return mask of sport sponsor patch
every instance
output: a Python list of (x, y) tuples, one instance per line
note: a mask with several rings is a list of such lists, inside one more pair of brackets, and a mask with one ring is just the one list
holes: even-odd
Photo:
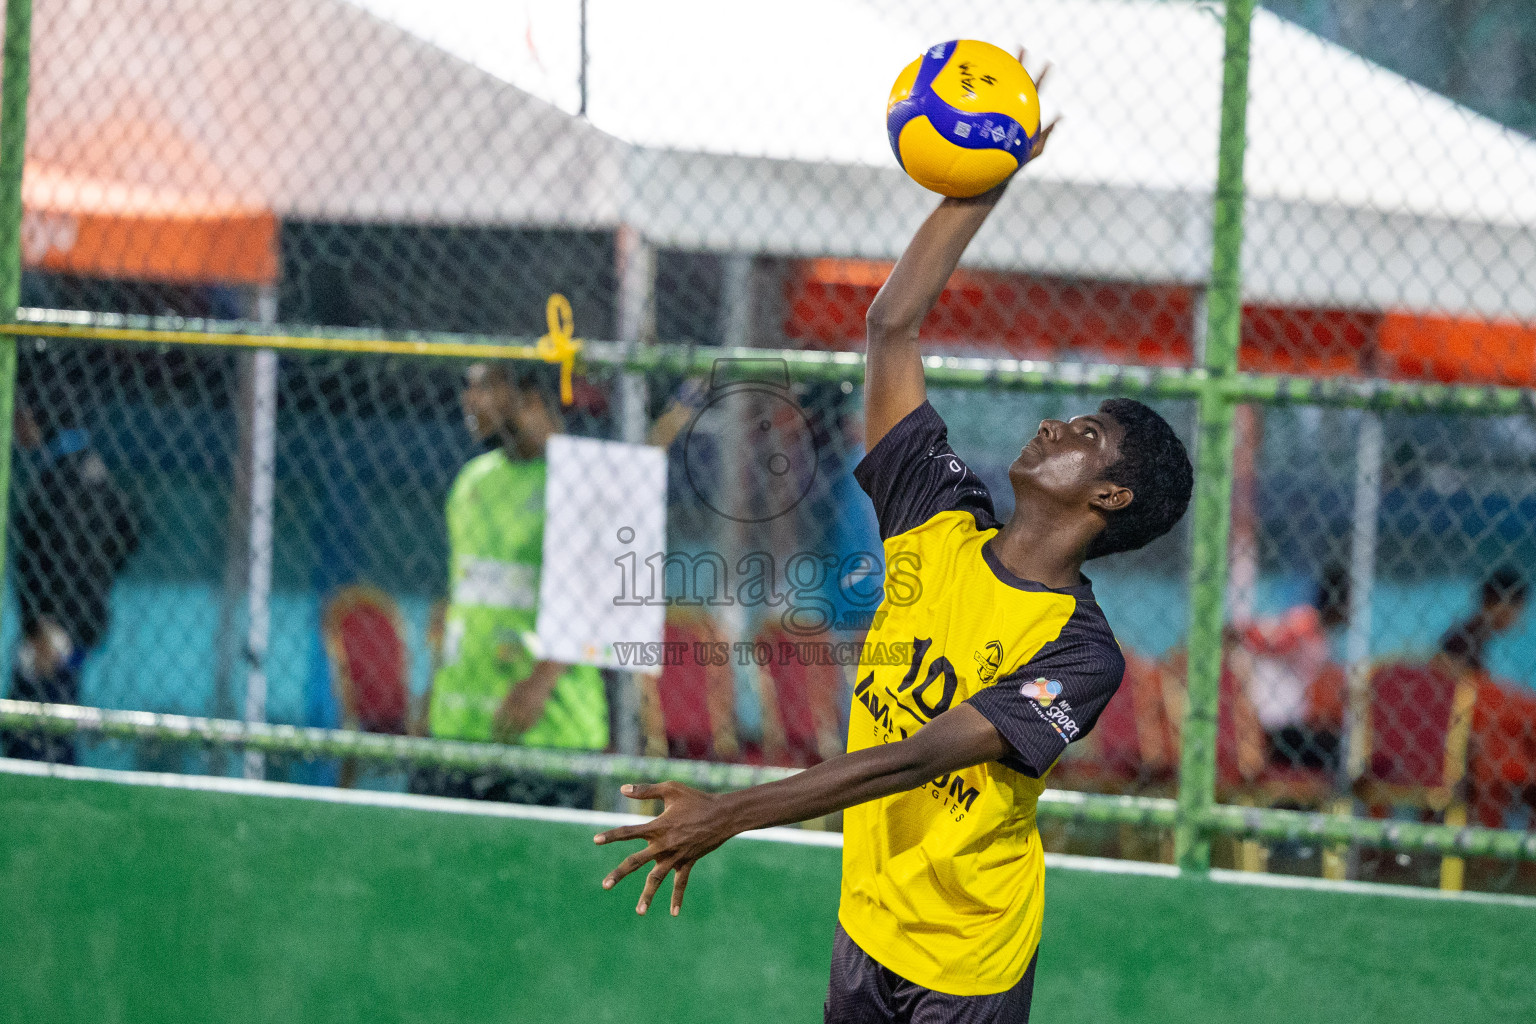
[(1072, 716), (1073, 708), (1067, 700), (1061, 697), (1064, 688), (1059, 681), (1041, 677), (1020, 685), (1020, 694), (1032, 701), (1031, 708), (1066, 742), (1071, 742), (1081, 733), (1080, 728)]
[(1021, 695), (1036, 701), (1041, 707), (1048, 707), (1062, 692), (1062, 684), (1058, 681), (1040, 677), (1021, 685), (1020, 690)]

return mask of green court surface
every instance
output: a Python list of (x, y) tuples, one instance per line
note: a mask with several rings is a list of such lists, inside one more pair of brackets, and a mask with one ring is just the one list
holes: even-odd
[[(694, 870), (683, 917), (633, 914), (638, 880), (607, 894), (597, 884), (619, 853), (592, 845), (593, 824), (317, 800), (334, 792), (259, 785), (263, 795), (0, 773), (0, 1022), (161, 1022), (798, 1021), (819, 1021), (835, 913), (840, 852), (835, 847), (752, 840), (731, 841)], [(1048, 871), (1046, 921), (1033, 1018), (1036, 1022), (1197, 1021), (1536, 1021), (1531, 947), (1536, 909), (1509, 903), (1284, 888), (1089, 870), (1082, 862)]]

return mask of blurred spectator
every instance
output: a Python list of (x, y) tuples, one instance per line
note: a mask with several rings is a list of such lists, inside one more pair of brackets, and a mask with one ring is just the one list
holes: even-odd
[(1279, 615), (1238, 624), (1238, 635), (1249, 662), (1245, 688), (1265, 737), (1268, 763), (1281, 767), (1332, 770), (1336, 769), (1340, 738), (1337, 724), (1310, 715), (1316, 692), (1339, 673), (1331, 662), (1329, 633), (1347, 623), (1350, 581), (1342, 567), (1329, 566), (1315, 588), (1312, 603), (1291, 607)]
[[(596, 667), (565, 665), (540, 658), (535, 631), (545, 523), (545, 445), (561, 426), (548, 394), (545, 368), (483, 362), (469, 366), (462, 402), (467, 427), (488, 450), (465, 465), (451, 490), (447, 505), (450, 556), (450, 592), (444, 627), (442, 663), (435, 674), (428, 701), (428, 732), (437, 738), (517, 743), (530, 746), (602, 751), (609, 743), (609, 722), (604, 680)], [(594, 795), (591, 783), (501, 772), (473, 774), (454, 769), (424, 768), (413, 774), (411, 791), (426, 794), (568, 806), (590, 806)]]
[(1441, 641), (1438, 659), (1441, 667), (1458, 677), (1467, 672), (1485, 674), (1485, 648), (1494, 637), (1509, 630), (1523, 614), (1528, 600), (1528, 582), (1518, 570), (1511, 566), (1503, 566), (1492, 573), (1481, 585), (1479, 610), (1445, 634)]
[(1526, 687), (1515, 685), (1499, 685), (1488, 679), (1476, 681), (1476, 699), (1472, 719), (1470, 769), (1474, 822), (1490, 827), (1536, 828), (1536, 696)]
[(821, 552), (836, 557), (836, 568), (827, 576), (827, 591), (831, 606), (831, 625), (841, 639), (861, 642), (883, 596), (884, 552), (872, 506), (851, 472), (864, 456), (862, 415), (856, 402), (839, 388), (827, 388), (809, 397), (808, 404), (823, 416), (820, 426), (827, 436), (818, 439), (818, 454), (822, 463), (817, 473), (829, 482), (828, 491), (816, 510), (824, 532)]
[(1497, 635), (1508, 632), (1520, 619), (1528, 603), (1529, 583), (1514, 566), (1502, 566), (1489, 575), (1480, 586), (1478, 611), (1443, 635), (1434, 665), (1453, 680), (1470, 677), (1476, 688), (1469, 769), (1475, 821), (1490, 827), (1528, 826), (1536, 803), (1536, 697), (1523, 687), (1497, 682), (1485, 668), (1486, 647)]
[[(38, 452), (34, 478), (15, 511), (15, 580), (22, 630), (9, 694), (13, 699), (70, 704), (79, 703), (80, 669), (87, 654), (100, 643), (109, 622), (108, 593), (139, 537), (129, 499), (114, 481), (87, 431), (77, 425), (67, 401), (37, 409), (47, 427), (41, 427), (30, 403), (17, 403), (14, 434), (18, 447)], [(73, 764), (75, 753), (73, 737), (29, 732), (9, 732), (0, 744), (5, 756)]]

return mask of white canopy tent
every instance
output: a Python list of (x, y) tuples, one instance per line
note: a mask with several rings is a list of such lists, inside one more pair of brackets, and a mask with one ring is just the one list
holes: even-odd
[[(896, 255), (933, 199), (895, 169), (883, 129), (883, 102), (896, 71), (933, 41), (965, 35), (1029, 48), (1031, 66), (1055, 65), (1045, 103), (1067, 116), (1028, 188), (1017, 188), (971, 250), (970, 263), (1092, 277), (1199, 281), (1209, 267), (1210, 199), (1215, 178), (1222, 48), (1222, 15), (1217, 7), (1146, 0), (1042, 0), (921, 4), (905, 0), (781, 0), (773, 5), (719, 4), (704, 0), (588, 0), (588, 111), (593, 125), (631, 144), (624, 217), (661, 245), (804, 254)], [(1260, 9), (1254, 15), (1248, 124), (1246, 290), (1255, 300), (1290, 304), (1536, 315), (1536, 143)], [(362, 0), (364, 6), (569, 111), (579, 102), (578, 0)]]
[(444, 51), (342, 0), (292, 0), (255, 4), (234, 0), (108, 0), (100, 3), (39, 5), (35, 17), (28, 160), (137, 184), (216, 194), (290, 218), (608, 227), (618, 222), (623, 150), (617, 140)]
[[(1215, 175), (1222, 35), (1219, 9), (1153, 0), (1043, 0), (918, 4), (895, 0), (781, 0), (774, 4), (720, 4), (702, 0), (588, 0), (588, 118), (575, 117), (580, 73), (578, 0), (292, 0), (252, 5), (229, 0), (41, 5), (37, 13), (29, 155), (74, 172), (225, 194), (288, 218), (633, 228), (656, 246), (754, 253), (894, 257), (934, 199), (896, 169), (883, 133), (883, 99), (896, 71), (931, 41), (963, 34), (1030, 47), (1031, 64), (1055, 63), (1046, 105), (1067, 115), (1047, 158), (1014, 190), (970, 251), (971, 264), (1071, 276), (1198, 282), (1209, 268), (1210, 198)], [(1536, 144), (1261, 10), (1255, 13), (1248, 155), (1247, 295), (1258, 301), (1344, 307), (1434, 309), (1536, 317)]]

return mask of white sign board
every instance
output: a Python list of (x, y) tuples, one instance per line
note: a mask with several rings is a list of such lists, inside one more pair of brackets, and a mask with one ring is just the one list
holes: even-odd
[[(558, 435), (550, 438), (547, 448), (546, 514), (537, 631), (543, 659), (613, 668), (624, 667), (615, 645), (659, 644), (663, 638), (665, 607), (660, 595), (649, 593), (650, 573), (645, 560), (665, 553), (667, 455), (657, 447)], [(637, 593), (637, 579), (648, 581)]]

